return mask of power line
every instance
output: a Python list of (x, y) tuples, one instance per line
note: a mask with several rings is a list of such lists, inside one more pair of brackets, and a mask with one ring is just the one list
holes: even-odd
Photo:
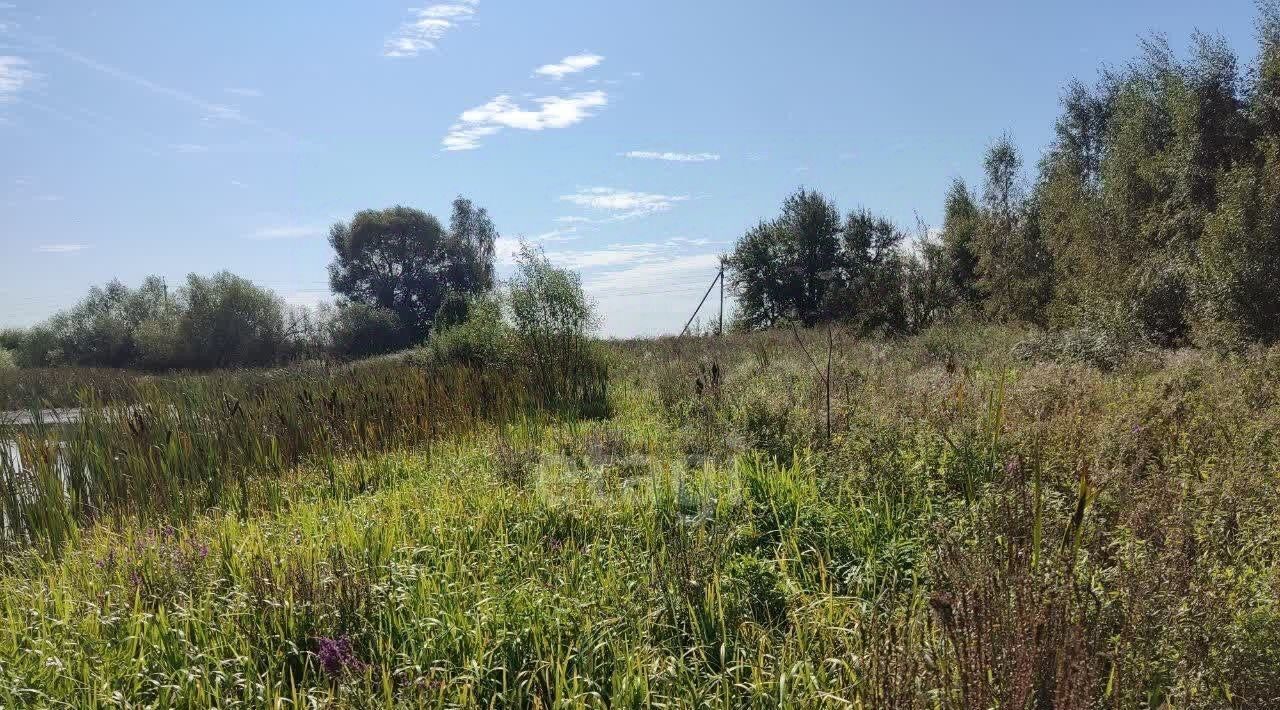
[(722, 260), (719, 270), (712, 281), (702, 299), (697, 306), (682, 330), (680, 335), (681, 339), (686, 333), (718, 282), (721, 284), (721, 318), (723, 318), (723, 288), (724, 264)]

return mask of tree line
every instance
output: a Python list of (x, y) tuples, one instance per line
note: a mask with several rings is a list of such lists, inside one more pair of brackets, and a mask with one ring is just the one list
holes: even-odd
[(172, 291), (162, 277), (150, 276), (134, 289), (116, 280), (102, 287), (95, 286), (76, 305), (29, 329), (8, 329), (0, 332), (0, 367), (10, 364), (27, 367), (84, 366), (154, 370), (199, 370), (276, 365), (299, 359), (323, 357), (354, 359), (398, 350), (423, 342), (433, 330), (462, 323), (474, 299), (494, 291), (494, 245), (498, 234), (486, 211), (461, 196), (454, 201), (449, 226), (421, 210), (398, 206), (382, 210), (365, 210), (331, 228), (329, 242), (334, 251), (328, 277), (338, 300), (312, 308), (291, 308), (276, 294), (228, 271), (209, 276), (193, 274)]
[(994, 142), (986, 153), (980, 193), (958, 178), (945, 194), (944, 222), (938, 235), (921, 234), (912, 242), (891, 222), (862, 209), (842, 217), (832, 201), (820, 193), (801, 189), (786, 199), (779, 216), (746, 232), (728, 258), (731, 282), (738, 297), (737, 323), (751, 330), (793, 321), (807, 325), (838, 320), (870, 331), (908, 333), (944, 320), (964, 318), (1023, 323), (1053, 330), (1086, 329), (1163, 346), (1191, 345), (1227, 349), (1280, 339), (1280, 3), (1269, 1), (1259, 4), (1257, 60), (1245, 68), (1222, 38), (1197, 33), (1187, 58), (1179, 58), (1161, 36), (1144, 41), (1141, 56), (1123, 68), (1104, 70), (1093, 87), (1074, 81), (1064, 93), (1054, 141), (1027, 182), (1022, 155), (1007, 134)]

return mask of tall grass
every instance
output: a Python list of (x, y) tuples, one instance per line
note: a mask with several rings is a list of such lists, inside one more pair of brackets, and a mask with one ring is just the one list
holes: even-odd
[(408, 433), (363, 449), (354, 435), (273, 475), (249, 475), (250, 506), (239, 506), (233, 478), (221, 504), (181, 508), (168, 519), (126, 508), (101, 524), (79, 522), (56, 558), (31, 547), (5, 555), (0, 576), (0, 707), (454, 707), (1271, 708), (1280, 698), (1280, 351), (1260, 351), (1229, 361), (1190, 352), (1150, 355), (1106, 373), (1074, 362), (1024, 363), (1008, 355), (1017, 333), (955, 331), (895, 343), (835, 336), (832, 368), (819, 377), (790, 334), (615, 345), (608, 420), (466, 411), (423, 448)]
[[(127, 393), (105, 401), (96, 390), (86, 390), (78, 404), (81, 413), (75, 422), (56, 426), (38, 419), (33, 426), (0, 429), (0, 439), (17, 445), (0, 455), (0, 545), (12, 548), (34, 545), (52, 554), (82, 526), (101, 520), (179, 521), (212, 508), (228, 508), (243, 516), (256, 509), (280, 507), (280, 478), (304, 464), (330, 471), (340, 457), (368, 458), (375, 453), (421, 446), (440, 437), (465, 431), (484, 421), (500, 421), (541, 407), (527, 380), (470, 367), (442, 366), (427, 369), (389, 359), (380, 362), (335, 370), (283, 370), (268, 377), (237, 373), (183, 378), (176, 382), (134, 381)], [(606, 397), (604, 383), (580, 384), (583, 397)]]

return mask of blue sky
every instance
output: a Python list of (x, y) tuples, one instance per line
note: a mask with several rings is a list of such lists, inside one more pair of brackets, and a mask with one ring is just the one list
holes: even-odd
[(502, 255), (521, 237), (541, 243), (553, 260), (580, 270), (603, 315), (606, 335), (677, 331), (716, 272), (716, 257), (755, 222), (773, 216), (786, 193), (803, 184), (824, 191), (845, 210), (866, 206), (907, 226), (940, 222), (942, 194), (953, 175), (977, 181), (983, 149), (994, 137), (1008, 130), (1033, 162), (1051, 138), (1060, 90), (1073, 76), (1092, 81), (1101, 65), (1130, 60), (1143, 33), (1159, 29), (1180, 49), (1195, 28), (1223, 33), (1247, 61), (1255, 54), (1251, 0), (910, 1), (776, 2), (725, 0), (619, 2), (482, 0), (307, 2), (78, 2), (11, 0), (0, 9), (0, 325), (29, 325), (74, 302), (92, 284), (160, 273), (176, 284), (187, 273), (231, 269), (302, 305), (326, 298), (327, 226), (363, 208), (405, 203), (446, 217), (450, 200), (459, 193), (488, 208), (503, 236)]

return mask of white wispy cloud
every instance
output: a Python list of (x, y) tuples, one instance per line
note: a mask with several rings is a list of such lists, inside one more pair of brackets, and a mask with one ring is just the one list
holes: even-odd
[(246, 236), (250, 239), (259, 240), (275, 240), (308, 238), (320, 236), (327, 232), (327, 228), (316, 225), (283, 225), (277, 226), (263, 227)]
[(590, 209), (617, 213), (608, 218), (607, 221), (615, 221), (669, 210), (677, 203), (689, 199), (687, 195), (668, 195), (616, 189), (608, 187), (587, 187), (572, 194), (560, 196), (559, 200)]
[(555, 242), (568, 241), (576, 238), (577, 227), (565, 227), (539, 234), (533, 237), (534, 241), (541, 242)]
[(672, 162), (699, 162), (716, 161), (720, 160), (720, 155), (713, 153), (690, 153), (643, 151), (631, 151), (621, 154), (625, 157), (635, 159), (658, 160)]
[(50, 42), (36, 40), (36, 43), (68, 59), (111, 77), (137, 86), (150, 92), (165, 96), (203, 111), (207, 117), (212, 117), (249, 123), (234, 107), (206, 100), (184, 91), (159, 84), (146, 78), (107, 64), (72, 50), (64, 48)]
[(31, 70), (29, 62), (20, 57), (8, 55), (0, 56), (0, 103), (7, 102), (17, 95), (20, 91), (36, 78), (35, 72)]
[(264, 95), (262, 91), (257, 89), (241, 87), (231, 87), (224, 90), (228, 93), (237, 96), (247, 98), (259, 98)]
[[(719, 254), (694, 249), (694, 242), (662, 249), (628, 261), (620, 259), (616, 268), (603, 268), (588, 272), (583, 284), (584, 289), (595, 301), (602, 316), (602, 332), (607, 336), (625, 336), (671, 334), (678, 333), (719, 268)], [(717, 317), (716, 304), (707, 304), (698, 319), (705, 324)], [(727, 310), (732, 311), (731, 299)]]
[(500, 236), (495, 240), (494, 251), (496, 261), (502, 265), (509, 265), (514, 264), (522, 243), (521, 239), (517, 238)]
[(640, 243), (638, 244), (616, 244), (594, 249), (557, 251), (547, 252), (548, 259), (563, 267), (575, 270), (581, 270), (606, 267), (615, 267), (649, 259), (660, 253), (662, 245), (651, 243)]
[(59, 254), (74, 254), (89, 248), (89, 245), (83, 244), (50, 244), (36, 247), (35, 251), (40, 253)]
[(479, 0), (460, 0), (459, 2), (439, 3), (412, 10), (412, 18), (401, 25), (396, 34), (386, 40), (383, 52), (384, 56), (396, 58), (415, 57), (424, 51), (436, 49), (437, 44), (442, 37), (460, 24), (470, 21), (475, 15)]
[[(661, 241), (585, 245), (577, 250), (560, 243), (544, 250), (545, 257), (558, 266), (579, 271), (583, 274), (583, 288), (597, 304), (603, 319), (603, 333), (610, 336), (628, 336), (678, 332), (719, 268), (719, 254), (708, 251), (717, 245), (705, 239), (672, 238)], [(522, 242), (535, 247), (549, 247), (555, 240), (539, 235), (529, 239), (502, 237), (497, 240), (495, 251), (498, 263), (507, 268), (514, 262)], [(714, 318), (709, 305), (701, 322)]]
[(611, 292), (646, 290), (680, 290), (696, 288), (702, 281), (685, 277), (706, 275), (708, 284), (719, 264), (720, 255), (716, 253), (674, 254), (669, 253), (657, 258), (650, 258), (627, 268), (607, 271), (591, 276), (584, 281), (584, 288), (602, 295)]
[(585, 53), (566, 57), (557, 63), (543, 65), (535, 69), (535, 74), (559, 80), (571, 74), (578, 73), (597, 66), (604, 61), (604, 56), (593, 54)]
[(549, 243), (563, 242), (576, 239), (577, 228), (570, 226), (543, 233), (530, 237), (499, 237), (495, 242), (495, 257), (500, 265), (513, 265), (523, 242), (536, 247)]
[(553, 96), (534, 99), (535, 107), (529, 108), (519, 105), (508, 95), (500, 95), (485, 104), (463, 112), (442, 140), (442, 146), (445, 151), (464, 151), (480, 148), (480, 139), (496, 134), (505, 128), (532, 131), (570, 127), (594, 115), (595, 110), (606, 106), (609, 101), (604, 91), (589, 91), (562, 97)]

